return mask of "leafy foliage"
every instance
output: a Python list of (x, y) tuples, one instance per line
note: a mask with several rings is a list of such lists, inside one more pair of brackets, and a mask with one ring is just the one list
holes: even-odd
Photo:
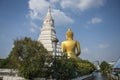
[(34, 41), (29, 38), (25, 37), (25, 38), (18, 40), (20, 39), (16, 39), (14, 42), (14, 46), (11, 52), (8, 56), (9, 57), (2, 61), (1, 59), (0, 67), (6, 67), (19, 70), (21, 76), (25, 77), (26, 79), (30, 79), (32, 80), (32, 78), (37, 77), (54, 78), (56, 78), (58, 80), (67, 80), (71, 79), (88, 74), (89, 74), (96, 69), (95, 68), (93, 64), (86, 60), (76, 59), (69, 58), (68, 60), (66, 57), (66, 55), (57, 57), (56, 58), (48, 54), (47, 50), (44, 48), (42, 44), (37, 42), (38, 41)]
[(71, 58), (69, 59), (67, 59), (63, 57), (64, 58), (58, 58), (56, 61), (56, 65), (53, 67), (56, 67), (52, 69), (54, 69), (56, 73), (55, 72), (57, 79), (59, 79), (66, 80), (75, 78), (76, 77), (77, 77), (76, 73), (77, 69), (76, 71), (77, 68), (75, 60)]
[(86, 75), (91, 73), (95, 70), (95, 66), (90, 62), (87, 60), (81, 60), (77, 62), (77, 68), (78, 76), (81, 76)]
[(30, 79), (34, 77), (39, 77), (37, 76), (41, 77), (44, 76), (43, 71), (43, 69), (46, 58), (47, 53), (48, 53), (46, 49), (44, 48), (42, 44), (37, 42), (38, 41), (34, 41), (29, 38), (25, 37), (24, 39), (18, 40), (18, 39), (14, 41), (14, 47), (11, 52), (8, 58), (12, 63), (13, 64), (11, 64), (14, 69), (18, 69), (21, 75), (22, 76), (28, 79)]
[(103, 61), (100, 65), (100, 70), (104, 73), (110, 73), (112, 68), (111, 67), (106, 61)]
[(52, 68), (47, 70), (49, 70), (48, 73), (49, 71), (49, 76), (52, 76), (58, 80), (60, 79), (61, 80), (65, 80), (74, 79), (74, 78), (82, 76), (88, 74), (92, 73), (95, 69), (95, 66), (93, 64), (86, 60), (76, 59), (78, 60), (71, 58), (67, 59), (65, 56), (61, 56), (63, 57), (56, 58), (54, 62), (53, 61), (53, 66), (49, 67)]
[(4, 59), (0, 59), (0, 68), (12, 68), (11, 65), (11, 63), (8, 58)]

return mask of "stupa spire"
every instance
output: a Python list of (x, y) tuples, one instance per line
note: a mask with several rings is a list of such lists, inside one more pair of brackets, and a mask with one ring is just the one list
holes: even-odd
[(48, 8), (48, 12), (51, 13), (51, 6), (49, 4)]
[(49, 4), (48, 9), (48, 11), (46, 16), (45, 19), (47, 18), (52, 19), (51, 12), (51, 6)]
[[(52, 39), (57, 38), (55, 29), (54, 25), (54, 21), (51, 14), (51, 7), (50, 4), (48, 7), (48, 11), (44, 19), (43, 24), (41, 30), (41, 32), (38, 38), (38, 41), (42, 43), (45, 48), (50, 52), (52, 53), (53, 51)], [(59, 44), (57, 44), (57, 52), (59, 56), (61, 53), (61, 48)]]

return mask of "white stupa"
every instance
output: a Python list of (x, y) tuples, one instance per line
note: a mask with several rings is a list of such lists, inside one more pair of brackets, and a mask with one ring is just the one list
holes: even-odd
[[(41, 32), (38, 38), (38, 41), (42, 43), (45, 48), (52, 54), (55, 55), (53, 53), (53, 49), (52, 40), (53, 38), (57, 38), (55, 29), (54, 25), (54, 21), (51, 15), (51, 10), (50, 6), (49, 6), (47, 14), (44, 19), (43, 24), (41, 30)], [(58, 42), (56, 50), (57, 50), (56, 53), (56, 55), (61, 55), (61, 46), (59, 44), (59, 42)]]

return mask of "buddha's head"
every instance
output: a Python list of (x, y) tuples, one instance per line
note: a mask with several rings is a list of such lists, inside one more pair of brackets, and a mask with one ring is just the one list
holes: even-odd
[(73, 33), (69, 27), (68, 30), (66, 33), (66, 39), (73, 39)]

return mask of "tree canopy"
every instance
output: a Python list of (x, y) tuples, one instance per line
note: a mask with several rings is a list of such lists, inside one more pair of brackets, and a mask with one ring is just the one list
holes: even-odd
[(20, 73), (23, 77), (28, 78), (28, 79), (34, 77), (39, 77), (37, 76), (41, 77), (44, 76), (43, 73), (43, 69), (47, 54), (48, 54), (47, 50), (44, 48), (42, 44), (38, 42), (33, 40), (30, 38), (24, 37), (26, 38), (20, 39), (16, 39), (14, 42), (14, 46), (11, 52), (8, 57), (8, 59), (12, 62), (11, 67), (15, 69), (18, 69)]
[(100, 67), (101, 72), (106, 73), (110, 73), (112, 68), (111, 67), (106, 61), (102, 61), (104, 62), (101, 62)]
[(2, 60), (1, 59), (0, 64), (1, 69), (2, 67), (16, 69), (18, 70), (21, 76), (27, 79), (29, 79), (31, 80), (36, 77), (44, 78), (48, 78), (48, 79), (52, 78), (56, 78), (58, 80), (63, 80), (74, 79), (74, 78), (82, 76), (88, 74), (92, 73), (95, 69), (94, 65), (90, 62), (88, 60), (84, 60), (80, 59), (76, 60), (71, 58), (67, 59), (65, 55), (63, 56), (59, 56), (55, 58), (54, 56), (49, 55), (48, 51), (47, 51), (41, 43), (26, 37), (21, 39), (16, 39), (14, 42), (14, 48), (13, 46), (12, 50), (9, 55), (5, 60)]
[(66, 80), (73, 79), (77, 77), (82, 77), (80, 76), (86, 75), (91, 73), (95, 70), (95, 66), (90, 62), (87, 60), (78, 59), (78, 60), (71, 58), (67, 58), (64, 56), (60, 56), (62, 57), (56, 58), (56, 59), (55, 63), (53, 60), (53, 66), (49, 67), (48, 70), (49, 75), (47, 76), (51, 76), (50, 75), (57, 79), (58, 80)]

